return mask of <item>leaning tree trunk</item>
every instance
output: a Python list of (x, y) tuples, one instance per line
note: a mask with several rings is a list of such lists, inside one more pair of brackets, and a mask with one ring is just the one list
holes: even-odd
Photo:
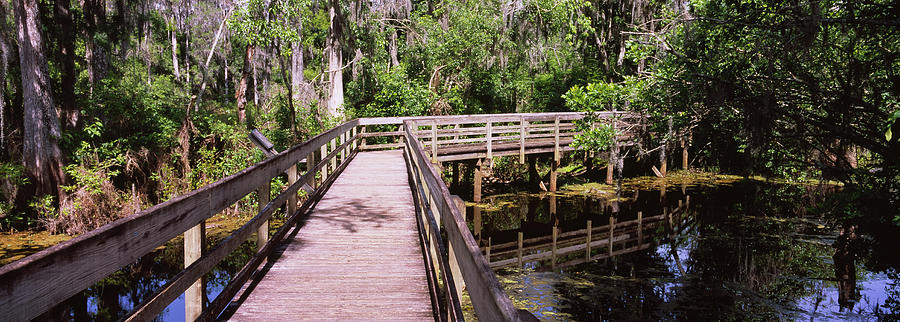
[(62, 167), (62, 155), (57, 142), (61, 136), (60, 128), (52, 96), (51, 81), (48, 72), (48, 68), (37, 0), (18, 0), (13, 2), (16, 21), (23, 95), (24, 115), (24, 128), (23, 161), (26, 173), (35, 191), (35, 195), (43, 195), (50, 194), (62, 198), (64, 193), (61, 188), (64, 178)]
[(246, 123), (246, 102), (247, 98), (246, 96), (252, 71), (252, 67), (254, 54), (254, 46), (249, 44), (248, 44), (245, 51), (244, 60), (240, 82), (237, 89), (236, 88), (235, 97), (237, 102), (238, 114), (238, 119), (240, 123)]

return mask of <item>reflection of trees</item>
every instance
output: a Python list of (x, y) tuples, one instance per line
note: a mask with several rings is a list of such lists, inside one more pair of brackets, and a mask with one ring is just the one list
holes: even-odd
[(731, 189), (719, 190), (700, 201), (699, 237), (688, 261), (688, 272), (706, 283), (713, 284), (720, 283), (740, 294), (741, 305), (740, 309), (750, 316), (780, 316), (778, 308), (795, 308), (797, 298), (812, 296), (819, 287), (816, 280), (832, 280), (834, 270), (820, 259), (831, 256), (831, 250), (829, 246), (797, 241), (796, 234), (802, 233), (804, 228), (795, 221), (779, 218), (779, 216), (794, 217), (797, 204), (802, 204), (804, 190), (793, 186), (780, 186), (749, 184), (740, 184)]

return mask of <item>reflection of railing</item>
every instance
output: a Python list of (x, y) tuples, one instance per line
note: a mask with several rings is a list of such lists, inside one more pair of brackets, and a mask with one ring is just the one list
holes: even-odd
[[(355, 154), (358, 120), (351, 120), (277, 155), (216, 182), (140, 212), (0, 268), (0, 316), (12, 320), (29, 320), (95, 283), (161, 245), (183, 233), (185, 246), (185, 268), (149, 299), (138, 307), (129, 319), (150, 320), (161, 312), (183, 292), (186, 296), (186, 321), (198, 318), (214, 319), (244, 283), (298, 219), (324, 192)], [(258, 241), (259, 251), (212, 302), (208, 308), (204, 308), (205, 290), (201, 278), (230, 253), (256, 232), (260, 232)], [(205, 220), (254, 192), (258, 191), (260, 211), (256, 216), (211, 249), (205, 251)], [(286, 204), (289, 218), (278, 232), (269, 239), (267, 222), (276, 210)], [(271, 180), (284, 172), (288, 172), (288, 186), (272, 201), (268, 201)], [(302, 188), (308, 191), (309, 199), (297, 210), (297, 193)], [(306, 158), (307, 172), (298, 179), (296, 164)]]
[(664, 209), (660, 215), (645, 217), (639, 211), (635, 220), (616, 222), (614, 216), (609, 216), (609, 224), (601, 226), (593, 226), (592, 220), (587, 220), (584, 229), (560, 233), (557, 226), (552, 226), (549, 235), (525, 239), (523, 232), (518, 232), (518, 240), (494, 245), (487, 244), (482, 249), (492, 268), (515, 266), (522, 267), (524, 263), (538, 261), (549, 261), (551, 267), (569, 266), (637, 251), (652, 247), (658, 244), (659, 234), (657, 230), (662, 227), (667, 237), (671, 237), (683, 227), (691, 222), (688, 211), (690, 197), (686, 195), (685, 200), (678, 200), (678, 207), (671, 210)]

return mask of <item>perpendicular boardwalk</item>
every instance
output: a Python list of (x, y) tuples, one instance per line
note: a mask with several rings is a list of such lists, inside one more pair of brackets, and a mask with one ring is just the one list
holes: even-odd
[(250, 293), (230, 318), (234, 320), (300, 320), (304, 319), (367, 320), (434, 320), (424, 262), (418, 235), (414, 206), (402, 151), (360, 152), (351, 162), (309, 214), (302, 227), (282, 244), (281, 253), (255, 287), (248, 289)]

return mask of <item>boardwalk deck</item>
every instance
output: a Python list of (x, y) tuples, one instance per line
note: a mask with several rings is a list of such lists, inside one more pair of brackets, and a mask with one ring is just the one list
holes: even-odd
[(311, 212), (302, 227), (281, 246), (280, 254), (260, 282), (246, 291), (251, 292), (230, 318), (234, 320), (300, 320), (304, 319), (367, 320), (434, 320), (423, 259), (416, 226), (415, 212), (402, 151), (359, 152)]

